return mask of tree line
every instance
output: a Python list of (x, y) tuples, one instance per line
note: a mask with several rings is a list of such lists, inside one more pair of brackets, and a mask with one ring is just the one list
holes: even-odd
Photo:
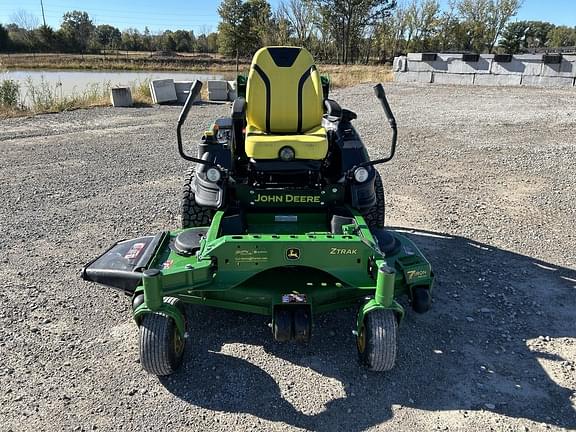
[(156, 51), (185, 52), (199, 52), (214, 53), (218, 51), (217, 36), (216, 32), (206, 32), (196, 36), (192, 30), (167, 30), (158, 34), (152, 34), (147, 26), (142, 33), (136, 28), (129, 28), (121, 31), (116, 27), (107, 24), (95, 25), (87, 12), (81, 11), (72, 11), (64, 13), (60, 28), (56, 30), (49, 26), (37, 24), (37, 19), (24, 11), (20, 11), (12, 16), (13, 22), (5, 26), (0, 23), (0, 51), (13, 52), (99, 53), (103, 50)]
[(380, 63), (407, 52), (439, 52), (454, 51), (484, 53), (503, 52), (515, 54), (537, 49), (549, 49), (576, 46), (576, 27), (561, 26), (539, 21), (512, 21), (522, 6), (522, 0), (449, 0), (448, 5), (442, 9), (438, 0), (407, 0), (403, 3), (393, 0), (283, 0), (275, 9), (265, 0), (222, 0), (218, 9), (220, 20), (217, 32), (205, 32), (197, 36), (190, 30), (167, 31), (152, 35), (147, 28), (142, 32), (132, 28), (121, 31), (117, 28), (106, 24), (96, 26), (86, 12), (74, 11), (65, 13), (60, 28), (55, 30), (48, 26), (38, 26), (30, 16), (23, 12), (16, 16), (15, 22), (4, 26), (0, 25), (0, 51), (59, 52), (97, 52), (108, 49), (143, 51), (202, 52), (212, 53), (219, 52), (227, 56), (248, 58), (262, 45), (297, 45), (307, 47), (319, 61), (339, 63)]

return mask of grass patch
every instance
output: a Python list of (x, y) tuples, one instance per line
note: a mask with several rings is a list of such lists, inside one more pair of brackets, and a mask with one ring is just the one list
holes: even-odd
[(320, 74), (329, 76), (332, 88), (339, 88), (348, 87), (363, 83), (370, 83), (387, 82), (393, 80), (393, 74), (391, 68), (387, 66), (357, 65), (319, 65), (318, 67)]
[(81, 108), (87, 108), (110, 105), (110, 101), (109, 97), (111, 84), (107, 82), (101, 84), (97, 83), (90, 84), (80, 93), (75, 92), (69, 95), (64, 95), (61, 82), (51, 85), (41, 78), (39, 82), (34, 82), (31, 78), (27, 78), (25, 85), (27, 91), (23, 99), (23, 104), (32, 114), (66, 111)]

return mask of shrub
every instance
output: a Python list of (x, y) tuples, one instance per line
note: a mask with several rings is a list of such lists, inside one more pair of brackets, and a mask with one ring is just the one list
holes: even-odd
[(6, 79), (1, 81), (0, 82), (0, 106), (8, 108), (16, 108), (18, 104), (19, 100), (20, 92), (20, 87), (18, 83), (13, 80)]

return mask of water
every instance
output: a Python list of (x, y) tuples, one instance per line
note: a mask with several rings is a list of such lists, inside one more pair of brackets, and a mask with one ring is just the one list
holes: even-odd
[(70, 96), (74, 94), (81, 94), (90, 88), (96, 86), (100, 88), (119, 85), (134, 86), (146, 80), (153, 79), (165, 79), (170, 78), (176, 81), (185, 81), (217, 79), (224, 79), (222, 74), (207, 74), (192, 72), (164, 72), (144, 71), (140, 72), (130, 71), (81, 71), (59, 70), (12, 70), (0, 74), (0, 79), (10, 79), (20, 83), (22, 102), (26, 104), (26, 97), (29, 79), (35, 86), (42, 85), (47, 86), (55, 92), (57, 96)]

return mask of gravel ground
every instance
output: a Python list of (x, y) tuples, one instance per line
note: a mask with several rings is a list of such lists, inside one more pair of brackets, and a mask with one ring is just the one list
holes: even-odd
[[(576, 429), (576, 275), (575, 230), (576, 92), (572, 90), (427, 86), (388, 84), (387, 91), (401, 129), (397, 159), (380, 168), (387, 192), (387, 222), (404, 231), (427, 253), (438, 275), (433, 310), (419, 317), (410, 312), (401, 327), (398, 366), (388, 374), (373, 374), (358, 368), (352, 330), (356, 310), (345, 310), (319, 317), (310, 345), (274, 344), (265, 317), (192, 307), (187, 310), (192, 323), (184, 369), (170, 378), (160, 380), (143, 372), (138, 364), (137, 329), (131, 321), (127, 297), (79, 279), (79, 268), (116, 240), (177, 227), (180, 184), (186, 165), (176, 154), (174, 126), (180, 109), (175, 107), (86, 110), (0, 122), (0, 187), (3, 197), (0, 214), (0, 430), (26, 431), (41, 430), (299, 430), (340, 431), (519, 430)], [(360, 114), (356, 124), (373, 156), (387, 152), (388, 135), (380, 109), (367, 84), (337, 92), (338, 101)], [(215, 116), (227, 114), (228, 105), (204, 105), (193, 108), (188, 136), (197, 137)]]

